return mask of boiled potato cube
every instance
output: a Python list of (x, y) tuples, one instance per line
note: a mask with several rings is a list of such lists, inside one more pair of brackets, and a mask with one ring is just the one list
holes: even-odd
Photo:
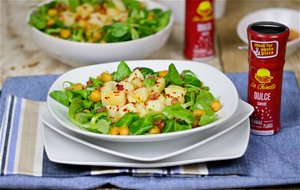
[(155, 85), (151, 87), (149, 87), (149, 88), (151, 92), (151, 93), (156, 92), (161, 93), (165, 87), (165, 79), (163, 78), (158, 78), (156, 81)]
[(105, 83), (104, 84), (101, 88), (101, 92), (102, 94), (106, 94), (111, 92), (117, 90), (116, 85), (117, 83), (114, 81), (110, 81)]
[(134, 89), (134, 87), (130, 82), (126, 81), (122, 81), (117, 84), (122, 85), (123, 91), (127, 94), (133, 91)]
[(175, 103), (184, 103), (184, 97), (186, 93), (186, 89), (182, 87), (175, 85), (170, 85), (166, 88), (165, 89), (166, 99), (166, 103), (167, 105), (171, 105)]
[(126, 7), (122, 0), (112, 0), (112, 1), (116, 8), (120, 10), (121, 11), (126, 11)]
[(152, 110), (156, 112), (162, 112), (162, 111), (166, 106), (165, 102), (158, 99), (156, 100), (151, 100), (147, 102), (147, 104), (146, 108), (148, 112)]
[(134, 104), (133, 103), (129, 103), (125, 105), (119, 109), (119, 114), (121, 117), (124, 116), (125, 113), (132, 112), (137, 112), (137, 110)]
[(137, 103), (145, 102), (148, 98), (149, 94), (149, 90), (145, 87), (140, 87), (142, 88), (139, 88), (133, 91), (132, 92), (129, 96), (128, 99), (129, 102), (139, 102)]
[(137, 114), (138, 113), (140, 117), (142, 117), (147, 114), (146, 106), (144, 105), (147, 103), (137, 103), (135, 106), (137, 110)]
[(108, 114), (109, 118), (113, 121), (111, 122), (117, 122), (121, 117), (119, 111), (120, 107), (119, 109), (119, 106), (115, 106), (109, 105), (107, 106), (106, 107), (107, 111), (108, 109)]
[(102, 102), (103, 106), (112, 105), (117, 105), (122, 106), (126, 104), (126, 95), (124, 91), (114, 91), (109, 93), (108, 93), (102, 98)]
[(141, 87), (145, 84), (143, 84), (144, 78), (143, 74), (137, 69), (133, 71), (129, 77), (128, 80), (134, 87), (136, 89)]

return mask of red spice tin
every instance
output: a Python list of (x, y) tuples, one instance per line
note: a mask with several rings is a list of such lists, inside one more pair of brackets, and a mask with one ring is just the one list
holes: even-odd
[(254, 107), (254, 111), (250, 118), (251, 133), (259, 135), (271, 135), (278, 132), (280, 129), (280, 112), (281, 102), (282, 80), (283, 69), (285, 61), (286, 46), (289, 35), (289, 28), (282, 24), (274, 22), (257, 22), (249, 25), (247, 29), (249, 48), (248, 54), (249, 68), (248, 91), (248, 102)]
[(186, 0), (185, 35), (185, 45), (184, 54), (186, 58), (196, 61), (205, 61), (210, 59), (215, 56), (214, 43), (214, 17), (213, 0)]

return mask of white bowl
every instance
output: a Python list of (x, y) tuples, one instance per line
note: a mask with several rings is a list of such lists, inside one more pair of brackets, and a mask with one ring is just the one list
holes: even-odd
[[(290, 28), (300, 32), (300, 12), (296, 10), (283, 8), (267, 8), (269, 9), (265, 9), (259, 10), (249, 14), (240, 20), (240, 21), (237, 27), (237, 31), (238, 35), (243, 42), (248, 43), (247, 34), (247, 29), (248, 25), (254, 22), (263, 21), (271, 21), (278, 22), (284, 24)], [(287, 46), (286, 53), (287, 56), (293, 53), (299, 47), (300, 43), (300, 38), (287, 42)]]
[[(167, 140), (187, 136), (196, 132), (213, 129), (227, 120), (234, 112), (237, 108), (238, 102), (238, 94), (236, 88), (228, 77), (220, 71), (209, 65), (196, 62), (176, 60), (138, 60), (136, 61), (127, 61), (127, 63), (131, 69), (138, 67), (146, 67), (151, 68), (156, 71), (168, 69), (169, 64), (174, 63), (179, 72), (188, 69), (193, 71), (205, 85), (209, 87), (211, 92), (215, 97), (219, 97), (223, 108), (217, 112), (218, 119), (213, 123), (200, 127), (189, 130), (164, 134), (150, 135), (124, 136), (118, 136), (95, 133), (83, 130), (68, 120), (68, 108), (59, 103), (48, 95), (47, 100), (47, 104), (50, 112), (57, 121), (65, 127), (70, 130), (92, 138), (94, 138), (111, 141), (128, 142), (141, 142)], [(95, 77), (104, 71), (112, 72), (117, 70), (118, 62), (113, 62), (113, 63), (93, 65), (79, 68), (69, 71), (62, 75), (54, 82), (48, 92), (55, 90), (63, 90), (62, 85), (64, 81), (68, 81), (84, 83), (91, 77)]]
[[(150, 54), (164, 46), (165, 43), (170, 35), (174, 21), (172, 13), (168, 25), (162, 30), (154, 34), (140, 39), (123, 42), (109, 43), (104, 44), (88, 43), (75, 42), (54, 37), (44, 33), (35, 28), (30, 26), (30, 30), (33, 41), (43, 50), (51, 56), (56, 59), (62, 62), (72, 66), (77, 66), (88, 65), (107, 62), (123, 60), (143, 59), (150, 55)], [(148, 9), (159, 8), (163, 10), (168, 10), (165, 6), (155, 2), (147, 0), (145, 2)], [(29, 17), (33, 10), (31, 10), (28, 15), (27, 20)]]

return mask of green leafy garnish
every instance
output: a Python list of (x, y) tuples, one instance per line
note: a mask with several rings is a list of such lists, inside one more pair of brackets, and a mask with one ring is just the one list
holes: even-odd
[(127, 64), (126, 65), (125, 61), (121, 61), (119, 65), (118, 66), (117, 71), (114, 75), (114, 80), (119, 81), (123, 80), (124, 78), (129, 76), (131, 73), (131, 71)]

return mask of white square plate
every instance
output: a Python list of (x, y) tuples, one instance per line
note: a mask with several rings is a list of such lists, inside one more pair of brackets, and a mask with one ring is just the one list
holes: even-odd
[(236, 127), (240, 125), (253, 111), (253, 107), (241, 100), (239, 100), (239, 104), (237, 109), (235, 113), (229, 120), (229, 121), (218, 127), (213, 130), (208, 130), (191, 134), (189, 138), (183, 137), (175, 140), (171, 140), (163, 142), (139, 142), (127, 143), (104, 141), (98, 139), (88, 138), (87, 137), (73, 132), (68, 130), (59, 124), (51, 115), (45, 107), (41, 113), (41, 119), (46, 125), (48, 127), (67, 138), (97, 150), (114, 155), (125, 158), (130, 159), (141, 161), (155, 161), (165, 159), (191, 150), (201, 146), (206, 143), (215, 139), (226, 133), (228, 133)]
[(193, 149), (169, 158), (157, 161), (149, 162), (138, 161), (124, 158), (100, 151), (67, 138), (50, 128), (45, 126), (43, 131), (44, 145), (49, 159), (54, 162), (66, 164), (81, 165), (103, 166), (120, 167), (150, 168), (161, 167), (165, 167), (212, 161), (232, 159), (241, 157), (245, 152), (248, 145), (250, 133), (250, 126), (248, 118), (241, 123), (241, 124), (234, 128), (229, 132), (202, 145)]

